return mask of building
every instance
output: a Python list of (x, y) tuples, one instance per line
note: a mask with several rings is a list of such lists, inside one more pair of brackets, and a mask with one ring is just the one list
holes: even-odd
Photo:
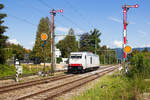
[(55, 57), (58, 58), (61, 56), (61, 51), (55, 47)]

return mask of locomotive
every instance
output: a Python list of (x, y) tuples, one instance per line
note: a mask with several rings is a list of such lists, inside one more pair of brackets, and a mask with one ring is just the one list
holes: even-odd
[(80, 72), (82, 73), (88, 71), (94, 70), (99, 68), (100, 64), (99, 56), (94, 54), (90, 52), (71, 52), (70, 55), (68, 67), (68, 73), (76, 73)]

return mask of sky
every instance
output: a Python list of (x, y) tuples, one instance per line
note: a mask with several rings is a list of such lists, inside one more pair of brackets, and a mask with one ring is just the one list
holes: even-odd
[[(132, 48), (139, 47), (150, 47), (150, 36), (149, 38), (150, 32), (149, 33), (150, 27), (150, 14), (149, 12), (150, 8), (149, 3), (150, 5), (150, 0), (0, 0), (0, 3), (4, 4), (5, 8), (2, 10), (0, 12), (5, 13), (9, 16), (4, 19), (5, 21), (3, 25), (9, 26), (5, 34), (9, 37), (8, 41), (12, 43), (18, 44), (18, 43), (25, 47), (26, 48), (32, 49), (32, 48), (34, 44), (36, 35), (37, 27), (41, 18), (43, 17), (47, 17), (47, 15), (50, 19), (50, 14), (49, 12), (53, 9), (60, 10), (58, 9), (63, 9), (64, 13), (57, 13), (55, 17), (55, 23), (56, 27), (55, 32), (57, 34), (67, 35), (69, 29), (72, 28), (74, 29), (76, 35), (82, 34), (89, 31), (95, 29), (93, 28), (97, 28), (102, 34), (100, 37), (101, 41), (100, 45), (106, 45), (111, 48), (115, 48), (122, 47), (123, 31), (123, 12), (122, 5), (126, 3), (128, 5), (132, 5), (139, 4), (139, 8), (133, 8), (129, 9), (127, 17), (129, 24), (127, 28), (127, 34), (128, 46), (129, 44)], [(65, 37), (63, 36), (56, 36), (56, 42), (57, 42)]]

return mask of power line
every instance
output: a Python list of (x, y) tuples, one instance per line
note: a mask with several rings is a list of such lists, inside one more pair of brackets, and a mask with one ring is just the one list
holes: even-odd
[(48, 8), (49, 8), (49, 5), (45, 2), (42, 0), (38, 0), (38, 1)]
[[(83, 14), (79, 12), (79, 10), (74, 7), (68, 0), (65, 0), (65, 1), (69, 6), (70, 4), (70, 6), (72, 9), (73, 10), (81, 16), (80, 19), (82, 16), (82, 19), (93, 28), (93, 24), (92, 26), (91, 24), (87, 19), (87, 17), (83, 17), (85, 16)], [(85, 20), (86, 20), (87, 21), (85, 21)]]
[(33, 26), (37, 26), (36, 27), (38, 26), (34, 24), (27, 20), (16, 16), (11, 14), (8, 14), (9, 16), (18, 20), (29, 24)]
[[(70, 19), (69, 17), (62, 15), (61, 14), (62, 17), (73, 24), (80, 29), (81, 28), (77, 25), (79, 24), (77, 24)], [(48, 8), (50, 8), (48, 4), (42, 0), (38, 0), (39, 2)]]
[(64, 15), (60, 15), (64, 17), (63, 18), (67, 20), (73, 24), (80, 29), (80, 27), (78, 26), (79, 25), (74, 22), (68, 17)]

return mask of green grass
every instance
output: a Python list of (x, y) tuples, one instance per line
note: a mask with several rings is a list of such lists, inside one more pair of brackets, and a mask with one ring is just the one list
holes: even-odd
[(0, 63), (0, 78), (3, 77), (15, 75), (15, 67), (14, 66), (2, 65)]
[[(138, 80), (140, 79), (134, 80), (132, 80), (127, 77), (123, 76), (119, 76), (116, 74), (115, 74), (111, 76), (109, 75), (105, 76), (99, 79), (99, 80), (94, 87), (82, 93), (81, 95), (73, 97), (71, 100), (141, 100), (141, 92), (142, 94), (146, 90), (149, 85), (150, 88), (150, 83), (145, 83), (143, 80)], [(103, 84), (106, 87), (102, 88)], [(146, 85), (144, 84), (148, 84)]]
[[(130, 98), (131, 97), (128, 93), (129, 89), (128, 91), (127, 86), (129, 86), (130, 85), (127, 79), (119, 77), (105, 76), (100, 79), (100, 80), (93, 88), (86, 91), (82, 94), (80, 96), (74, 97), (73, 96), (73, 100), (121, 100), (121, 97), (122, 99), (125, 95), (126, 98)], [(104, 85), (106, 87), (102, 88), (100, 88)]]
[[(15, 66), (3, 65), (0, 64), (0, 79), (4, 77), (13, 76), (15, 76), (16, 72), (16, 70)], [(33, 65), (35, 66), (28, 67), (31, 65), (21, 65), (23, 68), (23, 72), (21, 76), (20, 74), (20, 77), (25, 74), (27, 75), (30, 74), (38, 73), (38, 71), (43, 71), (43, 66)], [(47, 66), (45, 70), (48, 71), (49, 69)]]
[[(33, 65), (35, 66), (31, 65), (33, 66), (29, 65), (22, 65), (23, 67), (23, 74), (27, 74), (38, 73), (38, 71), (43, 71), (43, 66), (39, 65)], [(51, 68), (45, 67), (45, 71), (49, 71), (50, 69)], [(30, 66), (31, 66), (31, 67), (30, 68)]]

